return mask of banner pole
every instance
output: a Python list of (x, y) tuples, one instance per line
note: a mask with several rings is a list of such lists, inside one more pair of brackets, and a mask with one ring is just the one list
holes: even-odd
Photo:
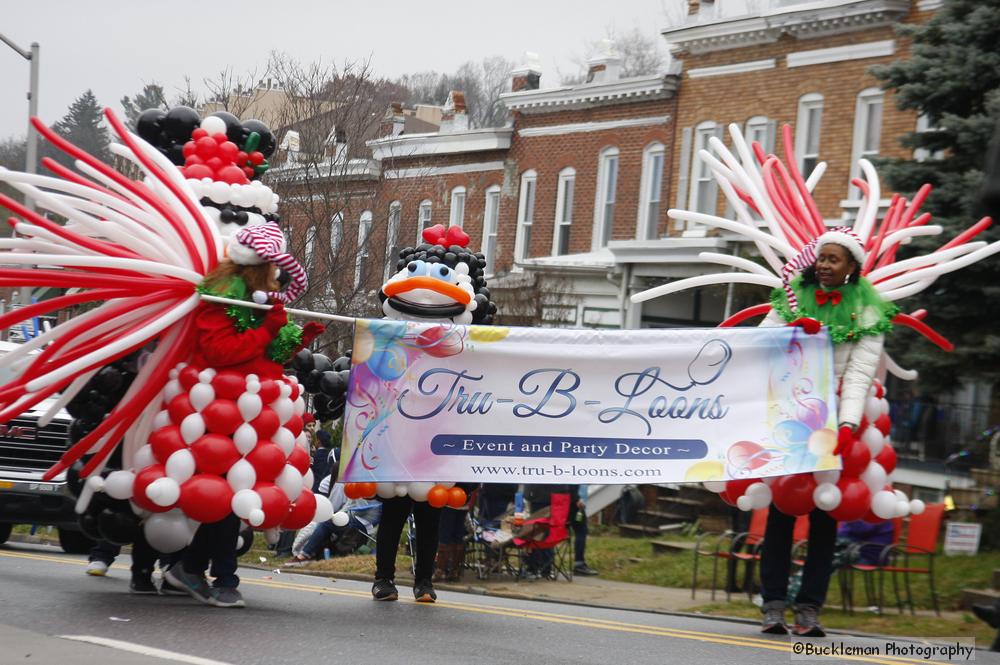
[[(354, 317), (349, 317), (338, 315), (328, 314), (293, 308), (285, 308), (285, 311), (290, 315), (353, 324), (357, 319)], [(201, 300), (222, 304), (242, 306), (262, 310), (270, 310), (273, 306), (265, 304), (261, 304), (254, 302), (227, 298), (205, 294), (201, 294)]]

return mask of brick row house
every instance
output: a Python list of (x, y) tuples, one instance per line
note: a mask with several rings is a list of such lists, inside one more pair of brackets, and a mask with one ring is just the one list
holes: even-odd
[[(625, 79), (619, 76), (621, 61), (610, 44), (590, 62), (585, 83), (542, 89), (540, 68), (532, 58), (512, 74), (511, 91), (500, 98), (511, 115), (506, 127), (470, 129), (461, 92), (453, 92), (436, 126), (406, 127), (413, 111), (391, 104), (375, 136), (365, 142), (369, 155), (348, 159), (327, 182), (353, 182), (350, 202), (321, 212), (332, 231), (312, 231), (311, 255), (320, 244), (336, 242), (354, 264), (333, 272), (332, 281), (357, 285), (360, 294), (369, 296), (393, 270), (398, 249), (417, 243), (421, 230), (432, 224), (459, 225), (487, 257), (500, 313), (520, 295), (538, 301), (533, 317), (509, 307), (506, 322), (618, 328), (714, 324), (755, 294), (717, 287), (631, 306), (626, 296), (651, 285), (714, 270), (697, 260), (702, 250), (753, 256), (752, 248), (730, 236), (667, 218), (671, 205), (726, 216), (726, 204), (697, 153), (713, 135), (729, 143), (725, 127), (734, 122), (769, 151), (776, 149), (782, 123), (792, 123), (801, 168), (807, 175), (821, 158), (829, 167), (815, 194), (820, 211), (830, 224), (854, 217), (860, 193), (850, 185), (858, 157), (906, 156), (897, 139), (906, 133), (927, 128), (914, 114), (900, 111), (867, 72), (868, 67), (906, 57), (909, 44), (892, 30), (895, 23), (926, 21), (939, 3), (932, 0), (759, 0), (690, 0), (686, 21), (661, 30), (674, 58), (667, 72)], [(304, 199), (292, 165), (273, 169), (275, 186), (288, 203)], [(293, 235), (310, 235), (299, 214), (292, 213)]]

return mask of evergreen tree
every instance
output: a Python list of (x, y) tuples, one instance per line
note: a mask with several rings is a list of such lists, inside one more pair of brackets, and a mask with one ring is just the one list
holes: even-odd
[[(102, 108), (92, 91), (88, 89), (71, 104), (66, 115), (52, 127), (57, 133), (88, 153), (106, 162), (110, 162), (111, 156), (109, 149), (110, 139), (104, 120)], [(49, 146), (47, 152), (56, 159), (65, 165), (72, 166), (73, 159)]]
[(131, 97), (125, 96), (120, 100), (127, 119), (127, 126), (134, 127), (139, 115), (145, 110), (152, 108), (159, 108), (165, 110), (169, 108), (162, 86), (156, 83), (151, 83), (143, 86), (142, 90)]
[[(927, 24), (901, 25), (897, 31), (913, 39), (912, 58), (872, 68), (872, 74), (882, 81), (882, 88), (893, 91), (898, 108), (912, 110), (927, 119), (930, 130), (910, 133), (901, 139), (904, 146), (917, 150), (913, 159), (880, 159), (880, 173), (890, 188), (910, 197), (925, 182), (935, 187), (922, 209), (933, 214), (932, 223), (944, 226), (944, 235), (911, 245), (922, 253), (951, 238), (985, 214), (980, 203), (986, 150), (1000, 117), (1000, 0), (949, 0)], [(1000, 296), (1000, 261), (996, 256), (941, 278), (912, 301), (929, 310), (927, 322), (955, 343), (957, 349), (949, 355), (909, 333), (901, 332), (889, 337), (889, 351), (905, 366), (920, 370), (923, 391), (929, 393), (950, 388), (967, 379), (995, 382), (1000, 378), (1000, 333), (994, 304)], [(1000, 236), (995, 225), (975, 240), (996, 241)], [(917, 307), (903, 300), (904, 312)]]

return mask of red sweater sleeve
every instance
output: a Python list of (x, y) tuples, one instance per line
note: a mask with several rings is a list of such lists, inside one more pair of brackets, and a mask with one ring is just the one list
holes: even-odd
[(206, 303), (201, 305), (196, 320), (199, 336), (198, 343), (200, 354), (210, 366), (218, 368), (246, 363), (264, 357), (268, 346), (274, 338), (264, 326), (238, 333), (234, 321), (228, 315), (224, 306)]

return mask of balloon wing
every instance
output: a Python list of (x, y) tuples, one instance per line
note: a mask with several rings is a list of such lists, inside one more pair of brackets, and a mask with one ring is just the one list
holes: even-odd
[(64, 294), (0, 315), (0, 329), (69, 307), (97, 305), (37, 336), (0, 359), (0, 365), (12, 371), (14, 377), (0, 387), (0, 422), (6, 422), (61, 391), (61, 395), (42, 419), (50, 419), (102, 367), (156, 341), (156, 346), (125, 396), (99, 426), (73, 446), (45, 475), (50, 479), (86, 454), (93, 454), (81, 475), (100, 468), (121, 439), (141, 436), (156, 409), (170, 369), (190, 355), (194, 330), (192, 314), (200, 301), (195, 288), (218, 263), (223, 249), (218, 233), (177, 168), (145, 141), (130, 133), (109, 108), (104, 113), (119, 141), (110, 148), (123, 165), (135, 166), (145, 176), (139, 182), (71, 144), (35, 118), (32, 124), (49, 142), (74, 159), (75, 172), (48, 158), (42, 162), (57, 177), (0, 170), (0, 179), (33, 203), (35, 210), (1, 193), (0, 202), (17, 215), (7, 220), (16, 236), (0, 240), (0, 286), (63, 289)]

